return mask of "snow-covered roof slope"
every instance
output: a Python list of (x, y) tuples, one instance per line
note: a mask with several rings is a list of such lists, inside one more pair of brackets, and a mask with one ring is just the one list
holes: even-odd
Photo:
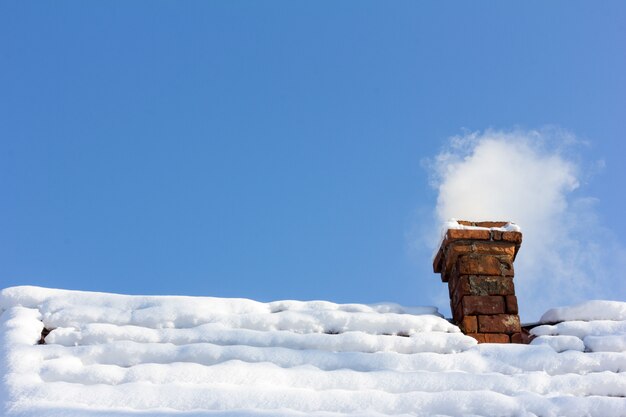
[(569, 307), (551, 309), (543, 315), (541, 321), (547, 324), (533, 328), (530, 332), (537, 337), (531, 342), (535, 345), (546, 344), (558, 351), (575, 350), (593, 352), (626, 352), (626, 302), (594, 300)]
[[(5, 416), (311, 416), (430, 416), (434, 415), (543, 416), (625, 416), (626, 404), (626, 347), (611, 338), (624, 338), (626, 317), (613, 314), (626, 304), (618, 302), (606, 318), (599, 309), (605, 304), (594, 305), (592, 322), (566, 309), (554, 314), (572, 321), (537, 327), (534, 331), (541, 335), (530, 345), (478, 345), (439, 315), (435, 308), (406, 308), (391, 304), (370, 305), (288, 301), (264, 303), (241, 299), (130, 296), (46, 289), (34, 287), (12, 287), (0, 292), (0, 373), (3, 377), (0, 393)], [(575, 337), (579, 342), (541, 342), (541, 340)], [(39, 345), (44, 327), (51, 331)]]

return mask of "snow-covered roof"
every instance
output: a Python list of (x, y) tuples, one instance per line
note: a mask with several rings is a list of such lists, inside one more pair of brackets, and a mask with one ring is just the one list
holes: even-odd
[[(433, 307), (407, 308), (392, 304), (369, 305), (290, 301), (263, 303), (250, 300), (197, 297), (131, 296), (13, 286), (0, 292), (0, 375), (4, 376), (0, 389), (0, 396), (6, 416), (325, 416), (430, 416), (434, 415), (545, 416), (625, 416), (626, 410), (626, 303), (597, 301), (545, 313), (544, 324), (531, 330), (538, 336), (530, 345), (480, 344), (441, 317)], [(39, 345), (44, 328), (51, 331)]]

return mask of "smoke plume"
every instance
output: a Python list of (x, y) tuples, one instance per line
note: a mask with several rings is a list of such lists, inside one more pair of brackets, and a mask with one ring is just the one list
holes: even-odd
[(522, 320), (527, 321), (537, 320), (548, 308), (595, 298), (623, 298), (626, 291), (624, 280), (616, 274), (623, 270), (626, 252), (607, 228), (602, 226), (597, 214), (598, 200), (579, 195), (582, 175), (580, 160), (571, 151), (581, 144), (570, 134), (553, 129), (538, 131), (489, 131), (454, 137), (429, 165), (432, 173), (432, 184), (438, 191), (435, 215), (441, 223), (451, 218), (471, 220), (509, 220), (521, 226), (524, 240), (515, 264), (517, 292)]

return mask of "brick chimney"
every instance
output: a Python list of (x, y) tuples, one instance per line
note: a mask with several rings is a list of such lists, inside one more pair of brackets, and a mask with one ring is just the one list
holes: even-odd
[(476, 222), (451, 220), (448, 224), (439, 249), (434, 259), (433, 266), (435, 273), (441, 273), (441, 280), (448, 283), (453, 319), (465, 334), (473, 337), (480, 343), (523, 343), (517, 301), (515, 294), (513, 280), (514, 274), (513, 263), (522, 241), (522, 235), (518, 226), (508, 222)]

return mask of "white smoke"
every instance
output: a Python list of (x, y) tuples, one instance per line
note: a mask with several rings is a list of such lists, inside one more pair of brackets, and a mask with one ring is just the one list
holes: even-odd
[(526, 321), (535, 320), (548, 308), (594, 298), (624, 298), (626, 286), (616, 272), (624, 269), (626, 251), (599, 221), (596, 214), (597, 199), (575, 196), (575, 191), (580, 185), (581, 169), (574, 157), (565, 155), (576, 142), (572, 135), (556, 130), (503, 132), (491, 130), (452, 138), (446, 148), (430, 164), (433, 173), (432, 184), (438, 191), (436, 215), (441, 223), (450, 218), (473, 220), (510, 220), (521, 226), (523, 233), (523, 243), (515, 263), (515, 281), (522, 319)]

